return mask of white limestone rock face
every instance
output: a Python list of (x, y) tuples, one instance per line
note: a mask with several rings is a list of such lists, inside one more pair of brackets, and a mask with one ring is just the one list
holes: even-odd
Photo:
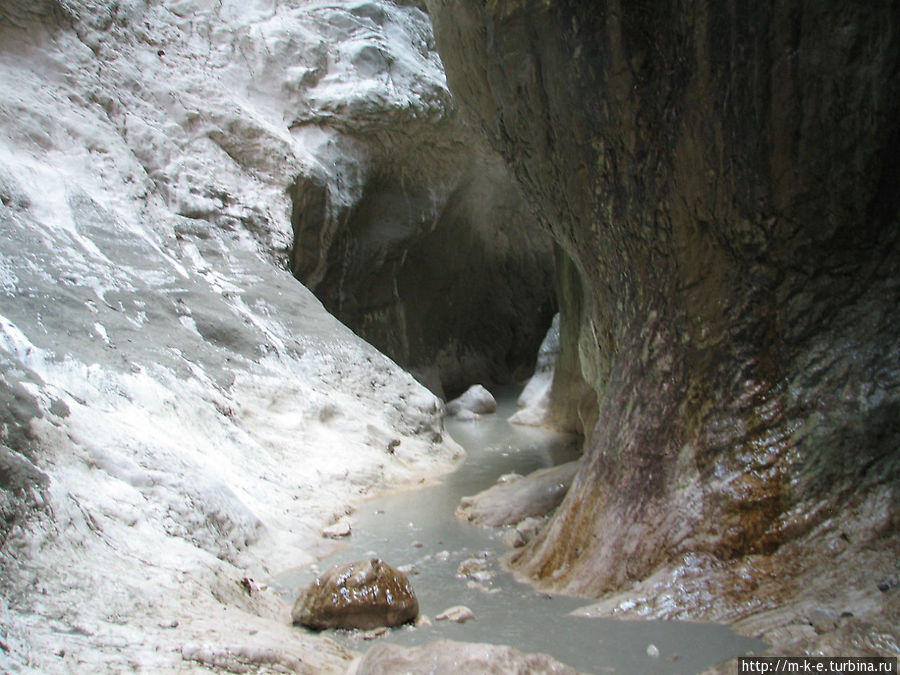
[(529, 380), (518, 399), (517, 404), (520, 409), (509, 419), (509, 423), (533, 426), (539, 426), (550, 423), (550, 416), (551, 394), (557, 358), (560, 350), (560, 316), (558, 312), (554, 317), (551, 325), (547, 332), (539, 350), (534, 374)]
[[(456, 111), (436, 52), (429, 19), (418, 8), (385, 2), (359, 2), (346, 6), (312, 2), (310, 11), (328, 37), (299, 58), (293, 45), (274, 37), (268, 24), (257, 29), (264, 38), (250, 40), (251, 57), (260, 64), (260, 85), (274, 96), (289, 90), (293, 107), (286, 117), (292, 136), (314, 149), (310, 161), (291, 183), (293, 241), (290, 258), (291, 270), (341, 321), (412, 372), (440, 397), (456, 396), (472, 382), (497, 383), (513, 381), (529, 369), (555, 306), (552, 246), (498, 154), (486, 151), (483, 141)], [(472, 288), (495, 289), (489, 293), (473, 293)]]
[[(173, 672), (197, 663), (303, 663), (317, 672), (340, 672), (350, 658), (343, 649), (290, 629), (286, 604), (259, 594), (259, 582), (280, 570), (310, 561), (323, 545), (321, 529), (344, 513), (349, 501), (377, 488), (446, 470), (462, 451), (442, 433), (442, 402), (333, 318), (283, 267), (292, 238), (287, 187), (300, 172), (349, 170), (350, 163), (330, 163), (329, 132), (289, 128), (300, 110), (330, 112), (352, 89), (323, 46), (350, 23), (378, 24), (395, 37), (391, 78), (373, 73), (358, 99), (392, 94), (413, 113), (434, 88), (412, 74), (425, 63), (405, 61), (420, 42), (421, 11), (382, 3), (165, 0), (157, 3), (80, 0), (36, 3), (0, 2), (0, 422), (0, 594), (10, 650), (0, 650), (0, 671)], [(377, 41), (343, 45), (347, 61), (378, 63), (386, 49)]]

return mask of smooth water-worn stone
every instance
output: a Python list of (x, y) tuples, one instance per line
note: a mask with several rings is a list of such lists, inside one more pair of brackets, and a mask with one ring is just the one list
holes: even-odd
[(332, 628), (357, 629), (369, 629), (381, 626), (391, 627), (414, 621), (418, 615), (418, 602), (411, 584), (405, 575), (377, 558), (337, 565), (318, 577), (297, 600), (292, 611), (292, 623), (318, 630)]
[(435, 618), (436, 621), (447, 621), (455, 623), (464, 623), (467, 621), (475, 619), (475, 615), (471, 609), (462, 605), (457, 605), (447, 609), (438, 614)]
[(465, 409), (461, 409), (451, 416), (455, 417), (456, 421), (463, 422), (474, 422), (480, 419), (482, 417), (480, 415), (470, 410)]
[(462, 561), (457, 568), (457, 575), (464, 576), (471, 576), (475, 573), (485, 571), (489, 565), (485, 558), (469, 558)]
[(546, 516), (562, 502), (580, 465), (578, 460), (557, 466), (538, 470), (524, 477), (512, 480), (501, 480), (495, 485), (476, 495), (462, 498), (456, 512), (457, 516), (477, 525), (484, 525), (492, 527), (514, 525), (531, 518)]
[(463, 394), (447, 403), (446, 408), (447, 415), (455, 416), (468, 416), (465, 414), (474, 414), (476, 415), (496, 412), (497, 404), (493, 396), (484, 386), (476, 384), (468, 388)]
[(322, 536), (327, 538), (338, 539), (348, 537), (352, 534), (352, 525), (349, 519), (344, 518), (339, 520), (331, 525), (322, 530)]

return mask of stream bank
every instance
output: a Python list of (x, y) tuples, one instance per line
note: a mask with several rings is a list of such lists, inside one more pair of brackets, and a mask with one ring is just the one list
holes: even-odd
[[(432, 619), (449, 607), (462, 604), (472, 609), (476, 619), (460, 624), (443, 621), (420, 627), (394, 629), (377, 639), (409, 647), (440, 639), (510, 645), (526, 652), (542, 652), (584, 672), (694, 674), (724, 659), (766, 647), (762, 642), (738, 636), (725, 626), (673, 621), (625, 621), (571, 616), (572, 612), (589, 603), (586, 599), (539, 593), (502, 570), (500, 558), (509, 550), (502, 543), (503, 529), (478, 528), (454, 516), (460, 499), (492, 486), (499, 476), (512, 472), (523, 474), (578, 458), (578, 447), (574, 437), (542, 429), (512, 425), (507, 420), (515, 411), (516, 389), (497, 391), (498, 412), (470, 423), (447, 419), (447, 432), (469, 452), (466, 461), (453, 473), (425, 489), (390, 494), (363, 502), (352, 516), (352, 533), (333, 554), (313, 566), (285, 571), (271, 583), (289, 602), (321, 571), (335, 564), (376, 555), (395, 567), (409, 567), (422, 614)], [(461, 563), (472, 558), (484, 558), (490, 577), (475, 580), (456, 574)], [(369, 644), (360, 632), (334, 631), (327, 634), (353, 650), (365, 651)]]

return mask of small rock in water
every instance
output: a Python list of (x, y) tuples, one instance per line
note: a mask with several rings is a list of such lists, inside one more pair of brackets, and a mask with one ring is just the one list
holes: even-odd
[(414, 625), (418, 628), (432, 626), (432, 622), (428, 616), (421, 614), (416, 620)]
[(471, 581), (467, 581), (467, 588), (489, 594), (495, 594), (501, 592), (499, 588), (492, 588), (484, 584), (477, 581), (469, 580)]
[[(502, 479), (493, 486), (475, 495), (462, 498), (456, 512), (457, 516), (476, 525), (486, 525), (490, 527), (515, 526), (531, 518), (536, 519), (525, 524), (526, 529), (535, 527), (559, 505), (566, 494), (580, 464), (576, 461), (557, 466), (540, 469), (524, 477), (512, 480)], [(523, 536), (528, 540), (528, 532), (524, 531)]]
[(502, 540), (503, 545), (509, 548), (518, 548), (522, 547), (527, 543), (523, 534), (516, 529), (510, 528), (503, 533)]
[(658, 648), (653, 644), (648, 644), (646, 651), (647, 655), (653, 658), (659, 658), (660, 653)]
[(371, 630), (363, 632), (360, 636), (363, 640), (373, 640), (384, 635), (388, 632), (388, 628), (383, 626)]
[(461, 576), (472, 576), (474, 573), (486, 570), (487, 566), (487, 561), (482, 558), (468, 558), (460, 563), (457, 570), (457, 574)]
[(418, 615), (418, 602), (408, 578), (402, 573), (376, 558), (333, 566), (317, 578), (297, 600), (292, 611), (292, 623), (318, 630), (330, 628), (361, 629), (372, 629), (381, 626), (397, 626), (415, 620)]
[(471, 609), (463, 605), (459, 605), (448, 608), (436, 616), (434, 620), (441, 621), (445, 620), (457, 623), (463, 623), (469, 620), (475, 619), (475, 616)]
[(481, 385), (473, 385), (459, 397), (449, 402), (446, 407), (447, 414), (462, 419), (461, 415), (463, 412), (480, 414), (487, 413), (492, 413), (496, 411), (497, 407), (496, 401), (491, 393)]
[(490, 582), (494, 578), (494, 574), (486, 570), (475, 572), (469, 575), (470, 578), (477, 582), (482, 583), (486, 583)]
[(471, 579), (481, 584), (485, 584), (490, 582), (494, 575), (488, 568), (488, 561), (483, 558), (468, 558), (460, 563), (457, 569), (457, 576)]
[(352, 531), (350, 521), (343, 519), (326, 528), (321, 532), (324, 537), (335, 539), (343, 538), (351, 535)]

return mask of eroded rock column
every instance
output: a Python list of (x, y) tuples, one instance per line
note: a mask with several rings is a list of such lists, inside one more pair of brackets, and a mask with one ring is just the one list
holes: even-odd
[[(450, 89), (509, 164), (541, 220), (548, 222), (565, 255), (561, 271), (562, 349), (572, 382), (580, 375), (596, 395), (598, 411), (584, 466), (550, 527), (515, 562), (523, 573), (568, 591), (598, 595), (646, 577), (663, 565), (698, 564), (721, 572), (766, 559), (772, 576), (730, 585), (729, 598), (738, 608), (819, 564), (799, 542), (816, 540), (817, 555), (844, 564), (828, 543), (845, 536), (852, 546), (889, 548), (897, 530), (900, 350), (897, 172), (900, 41), (898, 9), (890, 3), (787, 2), (765, 7), (675, 0), (653, 3), (432, 0), (429, 4)], [(699, 607), (700, 586), (681, 578), (679, 592), (693, 595), (696, 614), (727, 610)]]

